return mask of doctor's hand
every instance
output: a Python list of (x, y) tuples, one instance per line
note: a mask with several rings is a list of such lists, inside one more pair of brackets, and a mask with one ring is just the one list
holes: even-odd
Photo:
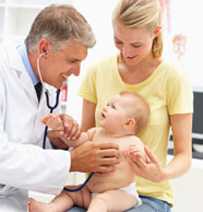
[(59, 148), (60, 148), (64, 149), (68, 147), (67, 142), (69, 140), (75, 140), (79, 138), (80, 134), (80, 129), (78, 123), (71, 117), (65, 114), (60, 115), (54, 114), (49, 114), (45, 116), (44, 116), (41, 121), (47, 126), (49, 127), (49, 129), (48, 136), (53, 145)]
[(72, 150), (70, 154), (71, 154), (71, 171), (90, 172), (96, 172), (103, 173), (110, 172), (115, 170), (115, 165), (117, 165), (120, 161), (120, 157), (119, 148), (117, 144), (113, 143), (96, 143), (89, 141), (88, 141)]
[[(132, 166), (134, 171), (135, 171), (136, 175), (140, 176), (148, 180), (155, 182), (160, 182), (166, 179), (165, 178), (164, 170), (161, 166), (159, 161), (156, 155), (152, 153), (150, 149), (146, 146), (145, 147), (145, 155), (146, 153), (145, 161), (142, 155), (138, 152), (129, 152), (128, 158), (129, 162)], [(146, 159), (147, 156), (147, 161)]]

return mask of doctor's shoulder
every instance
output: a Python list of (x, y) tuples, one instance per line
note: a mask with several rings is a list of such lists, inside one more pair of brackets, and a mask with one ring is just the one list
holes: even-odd
[(17, 44), (13, 42), (3, 41), (5, 42), (0, 43), (0, 56), (1, 54), (0, 61), (0, 66), (1, 68), (6, 66), (8, 67), (6, 68), (12, 67), (12, 64), (18, 65), (16, 64), (21, 63), (21, 59), (18, 53), (16, 47), (17, 49)]

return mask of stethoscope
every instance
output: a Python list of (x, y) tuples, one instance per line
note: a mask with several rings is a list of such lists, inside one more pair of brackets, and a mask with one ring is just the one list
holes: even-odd
[[(49, 99), (49, 92), (47, 88), (45, 86), (45, 94), (47, 107), (48, 107), (50, 111), (49, 110), (50, 115), (57, 107), (59, 105), (60, 89), (57, 89), (56, 93), (56, 97), (55, 104), (51, 105)], [(63, 191), (72, 192), (77, 192), (83, 189), (89, 181), (94, 174), (95, 173), (90, 173), (90, 174), (86, 180), (79, 186), (76, 188), (71, 189), (67, 188), (64, 187)], [(39, 65), (41, 57), (45, 54), (48, 54), (46, 53), (48, 52), (40, 54), (40, 55), (37, 59), (37, 69), (41, 83), (44, 85), (44, 83), (42, 79), (40, 68), (40, 65)], [(45, 149), (46, 149), (46, 142), (48, 134), (48, 126), (45, 126), (43, 138), (42, 148)]]

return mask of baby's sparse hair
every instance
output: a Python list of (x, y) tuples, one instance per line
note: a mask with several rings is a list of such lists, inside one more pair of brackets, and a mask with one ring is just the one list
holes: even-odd
[(130, 118), (134, 118), (136, 121), (136, 128), (135, 130), (137, 134), (141, 129), (145, 128), (148, 122), (149, 117), (150, 113), (150, 109), (148, 104), (144, 98), (138, 94), (133, 93), (126, 91), (122, 91), (121, 93), (120, 91), (120, 96), (125, 97), (130, 97), (131, 99), (131, 103), (130, 101), (126, 107), (128, 107), (129, 114)]

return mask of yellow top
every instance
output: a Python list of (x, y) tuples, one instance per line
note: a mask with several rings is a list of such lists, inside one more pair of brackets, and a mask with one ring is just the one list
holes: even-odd
[[(112, 57), (93, 65), (88, 71), (88, 72), (82, 83), (79, 93), (80, 96), (89, 101), (96, 104), (96, 112), (95, 116), (96, 120), (96, 126), (99, 126), (99, 116), (101, 109), (112, 96), (122, 91), (127, 91), (137, 93), (144, 97), (149, 104), (151, 112), (149, 122), (147, 127), (137, 135), (141, 138), (141, 139), (157, 156), (164, 167), (167, 162), (167, 155), (168, 137), (170, 125), (169, 120), (169, 115), (188, 113), (193, 113), (193, 99), (192, 90), (190, 85), (182, 74), (182, 73), (178, 71), (176, 67), (163, 62), (156, 69), (147, 79), (137, 84), (127, 84), (123, 82), (118, 71), (117, 56)], [(149, 196), (166, 201), (171, 204), (173, 204), (173, 196), (170, 184), (166, 181), (159, 183), (152, 182), (140, 177), (136, 177), (136, 181), (138, 192), (139, 194)]]

